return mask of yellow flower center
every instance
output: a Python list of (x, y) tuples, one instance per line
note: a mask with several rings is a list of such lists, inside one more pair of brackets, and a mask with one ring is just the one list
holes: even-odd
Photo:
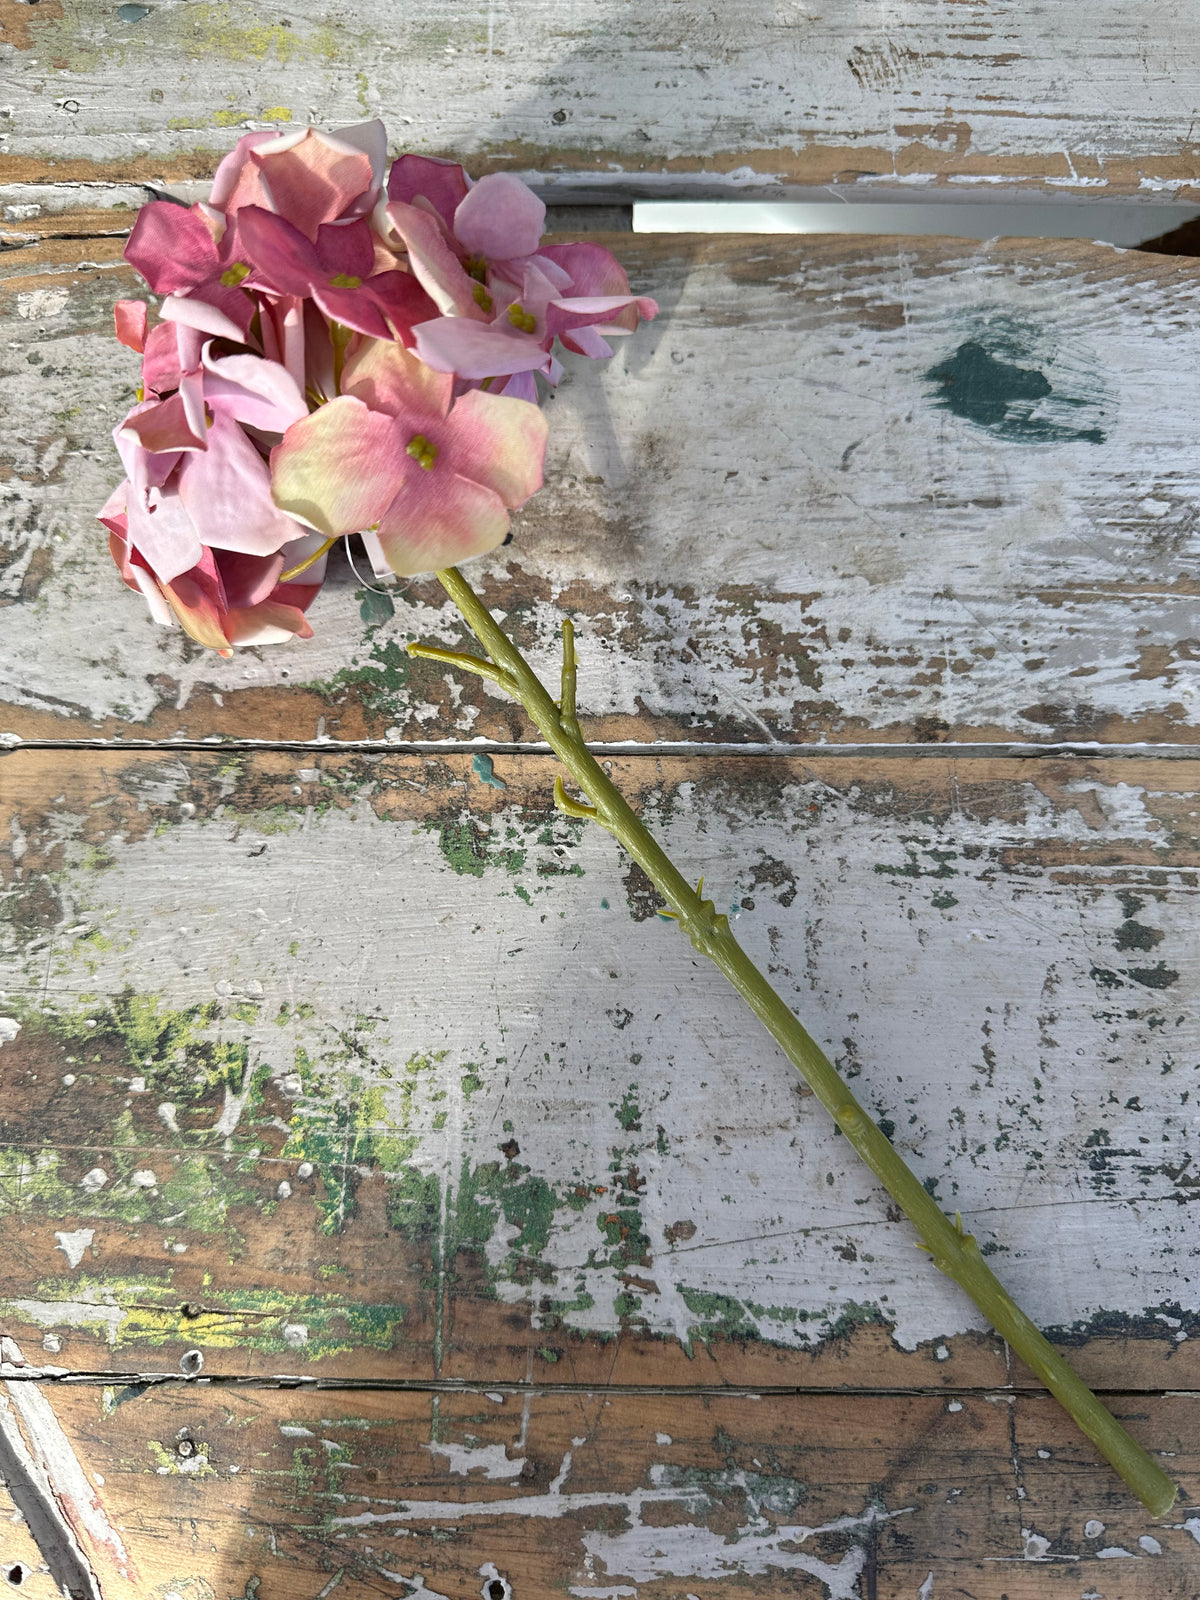
[(519, 302), (515, 302), (508, 307), (508, 319), (513, 326), (524, 333), (533, 333), (536, 328), (536, 318), (522, 307)]
[(359, 289), (362, 284), (362, 279), (357, 276), (346, 274), (338, 274), (330, 278), (329, 283), (331, 287), (343, 289)]
[(482, 284), (485, 280), (487, 268), (486, 258), (481, 254), (475, 254), (467, 259), (466, 268), (467, 274)]
[(476, 282), (472, 291), (474, 300), (484, 312), (492, 312), (494, 301), (482, 283)]
[(407, 447), (407, 454), (415, 459), (423, 469), (430, 470), (435, 464), (438, 454), (438, 448), (423, 435), (417, 434), (410, 442)]
[(220, 281), (223, 286), (232, 288), (240, 285), (244, 279), (250, 275), (251, 269), (248, 265), (242, 262), (234, 262), (221, 276)]

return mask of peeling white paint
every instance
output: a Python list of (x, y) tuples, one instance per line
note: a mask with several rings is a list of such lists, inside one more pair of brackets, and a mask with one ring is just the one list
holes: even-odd
[(472, 1472), (479, 1471), (489, 1480), (503, 1480), (519, 1477), (525, 1465), (525, 1457), (508, 1458), (505, 1445), (467, 1446), (444, 1442), (432, 1442), (428, 1447), (431, 1453), (446, 1460), (451, 1474), (466, 1476)]
[(57, 1242), (56, 1247), (66, 1255), (69, 1267), (73, 1270), (77, 1268), (86, 1252), (92, 1244), (95, 1236), (95, 1229), (87, 1228), (68, 1232), (57, 1231), (54, 1236)]

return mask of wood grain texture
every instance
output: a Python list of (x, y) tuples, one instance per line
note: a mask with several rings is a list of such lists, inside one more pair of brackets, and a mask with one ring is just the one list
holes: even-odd
[[(569, 611), (581, 630), (580, 702), (594, 738), (774, 742), (961, 739), (1193, 741), (1197, 722), (1196, 366), (1200, 358), (1200, 306), (1194, 262), (1077, 243), (972, 245), (948, 240), (630, 238), (618, 243), (636, 285), (661, 299), (661, 317), (626, 343), (607, 370), (577, 361), (549, 406), (552, 442), (545, 487), (520, 516), (514, 546), (472, 572), (537, 663), (554, 673), (558, 617)], [(368, 595), (341, 556), (313, 614), (317, 638), (293, 646), (241, 651), (227, 664), (153, 624), (117, 580), (93, 516), (118, 472), (109, 434), (131, 400), (137, 360), (110, 336), (111, 301), (137, 291), (116, 238), (58, 238), (5, 252), (0, 359), (2, 495), (0, 729), (25, 736), (424, 740), (527, 737), (523, 716), (480, 685), (404, 656), (407, 638), (459, 639), (462, 629), (433, 579), (398, 589), (392, 618), (363, 621)]]
[[(195, 1347), (216, 1375), (300, 1373), (427, 1381), (980, 1387), (1011, 1381), (1003, 1353), (970, 1306), (913, 1247), (909, 1231), (739, 1004), (654, 911), (655, 898), (608, 838), (552, 813), (548, 758), (221, 752), (137, 752), (8, 754), (0, 778), (13, 860), (4, 891), (3, 1191), (15, 1245), (0, 1267), (0, 1291), (10, 1332), (67, 1370), (170, 1371)], [(1199, 1038), (1196, 1020), (1197, 763), (836, 758), (740, 759), (661, 756), (614, 760), (613, 770), (683, 867), (705, 884), (940, 1200), (966, 1217), (1005, 1283), (1098, 1385), (1196, 1388), (1200, 1297), (1192, 1150)]]
[[(967, 1593), (979, 1600), (1077, 1600), (1081, 1593), (1148, 1600), (1191, 1595), (1196, 1571), (1196, 1523), (1182, 1514), (1154, 1523), (1116, 1491), (1089, 1449), (1078, 1447), (1053, 1404), (1035, 1397), (681, 1396), (598, 1393), (441, 1396), (113, 1385), (51, 1388), (50, 1402), (127, 1557), (131, 1577), (122, 1579), (106, 1549), (96, 1551), (106, 1600), (212, 1600), (212, 1596), (273, 1600), (484, 1597), (673, 1600), (686, 1594), (793, 1595), (800, 1600), (898, 1600)], [(1193, 1500), (1200, 1485), (1196, 1397), (1173, 1396), (1114, 1403), (1130, 1427), (1171, 1453), (1171, 1467)]]
[(665, 7), (646, 0), (540, 0), (520, 5), (430, 0), (400, 9), (372, 0), (331, 10), (315, 0), (171, 4), (125, 9), (51, 0), (33, 6), (2, 0), (0, 25), (7, 80), (2, 163), (14, 181), (205, 174), (242, 128), (385, 117), (397, 146), (469, 158), (476, 168), (535, 169), (569, 184), (639, 185), (650, 192), (781, 192), (789, 185), (1029, 185), (1051, 192), (1196, 193), (1195, 107), (1190, 72), (1200, 41), (1191, 11), (1160, 12), (1132, 0), (1108, 4), (1099, 15), (1067, 3), (1032, 11), (1018, 0), (948, 5), (896, 0), (881, 8), (731, 0), (718, 8), (687, 0)]

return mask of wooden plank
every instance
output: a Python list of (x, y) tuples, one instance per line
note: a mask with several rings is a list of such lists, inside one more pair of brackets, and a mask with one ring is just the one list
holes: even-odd
[[(127, 1559), (127, 1579), (99, 1540), (91, 1544), (106, 1600), (232, 1596), (261, 1600), (336, 1595), (336, 1600), (377, 1600), (378, 1595), (593, 1600), (673, 1600), (686, 1594), (796, 1595), (801, 1600), (897, 1600), (966, 1593), (980, 1600), (1075, 1600), (1087, 1593), (1139, 1600), (1191, 1595), (1196, 1571), (1195, 1520), (1184, 1512), (1153, 1523), (1088, 1450), (1077, 1445), (1053, 1404), (1037, 1397), (907, 1398), (616, 1395), (605, 1393), (446, 1396), (115, 1386), (49, 1388), (49, 1402)], [(1193, 1501), (1200, 1483), (1196, 1397), (1173, 1396), (1114, 1403), (1135, 1431), (1171, 1451), (1170, 1468)]]
[[(14, 1220), (0, 1281), (9, 1332), (53, 1365), (76, 1371), (174, 1371), (191, 1348), (219, 1375), (290, 1373), (394, 1379), (947, 1388), (1008, 1382), (1004, 1354), (957, 1291), (914, 1249), (909, 1231), (730, 992), (654, 912), (655, 899), (609, 838), (552, 812), (547, 757), (116, 750), (16, 752), (0, 761), (5, 833), (14, 842), (3, 897), (3, 1205)], [(1194, 1160), (1199, 766), (1195, 761), (672, 757), (615, 758), (617, 779), (712, 894), (948, 1210), (961, 1209), (1006, 1283), (1095, 1383), (1126, 1389), (1200, 1387)]]
[[(658, 296), (664, 310), (605, 371), (577, 362), (549, 406), (553, 434), (546, 487), (520, 517), (515, 545), (472, 571), (537, 661), (554, 673), (558, 619), (569, 610), (581, 627), (581, 704), (597, 739), (781, 742), (882, 740), (1193, 741), (1197, 722), (1196, 439), (1200, 316), (1195, 262), (1084, 244), (817, 238), (623, 237), (614, 241), (638, 286)], [(0, 454), (4, 471), (0, 732), (34, 736), (425, 740), (525, 737), (524, 718), (485, 689), (404, 657), (408, 637), (460, 638), (460, 628), (432, 579), (398, 590), (391, 619), (363, 621), (364, 588), (340, 556), (314, 611), (315, 640), (217, 659), (153, 624), (118, 584), (93, 517), (117, 474), (109, 433), (130, 402), (137, 360), (108, 334), (111, 300), (137, 291), (115, 238), (56, 239), (3, 255)]]
[(663, 8), (644, 0), (602, 8), (586, 0), (539, 0), (516, 7), (431, 0), (402, 9), (367, 0), (333, 14), (316, 0), (265, 0), (250, 10), (218, 4), (152, 5), (129, 12), (4, 0), (0, 21), (7, 70), (3, 170), (13, 181), (135, 180), (205, 174), (244, 127), (289, 127), (312, 118), (331, 125), (383, 114), (398, 145), (469, 158), (477, 169), (534, 168), (581, 188), (588, 179), (660, 192), (786, 192), (788, 186), (867, 182), (910, 190), (934, 184), (1028, 185), (1048, 192), (1195, 193), (1194, 103), (1187, 66), (1198, 58), (1200, 27), (1190, 10), (1151, 13), (1133, 0), (1115, 0), (1098, 16), (1074, 3), (1033, 11), (1019, 0), (951, 7), (896, 0), (884, 9), (764, 7), (753, 0), (730, 0), (718, 10), (691, 0)]

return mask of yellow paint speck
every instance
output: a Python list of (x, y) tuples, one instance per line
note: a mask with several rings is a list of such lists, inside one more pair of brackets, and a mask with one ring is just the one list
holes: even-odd
[(292, 112), (290, 107), (284, 106), (279, 106), (266, 109), (262, 112), (260, 120), (270, 122), (285, 123), (292, 121)]

